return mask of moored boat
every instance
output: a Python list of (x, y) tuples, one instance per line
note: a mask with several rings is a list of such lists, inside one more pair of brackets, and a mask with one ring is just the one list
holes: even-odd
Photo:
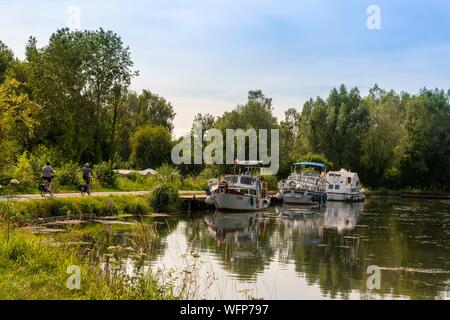
[(361, 186), (358, 174), (344, 169), (339, 170), (341, 171), (331, 171), (327, 173), (327, 191), (328, 199), (332, 201), (342, 201), (357, 202), (365, 200), (365, 191)]
[[(216, 209), (220, 210), (243, 211), (256, 211), (263, 210), (270, 206), (270, 197), (268, 193), (267, 185), (261, 176), (253, 175), (253, 170), (263, 164), (261, 161), (242, 161), (236, 160), (235, 165), (235, 173), (231, 175), (225, 175), (219, 180), (215, 179), (209, 180), (209, 186), (207, 190), (207, 195), (206, 202), (211, 205), (215, 205)], [(241, 171), (242, 167), (246, 170), (242, 173)]]
[(291, 204), (304, 204), (313, 205), (322, 204), (327, 201), (326, 186), (326, 167), (323, 163), (309, 162), (300, 162), (292, 164), (292, 171), (288, 178), (280, 181), (278, 185), (279, 191), (277, 197), (282, 199), (284, 203)]

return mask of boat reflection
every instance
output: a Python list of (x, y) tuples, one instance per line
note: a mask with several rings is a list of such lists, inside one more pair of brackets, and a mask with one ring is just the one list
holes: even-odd
[(324, 223), (324, 209), (311, 207), (290, 205), (285, 204), (280, 207), (276, 207), (276, 211), (281, 223), (283, 223), (287, 230), (291, 232), (295, 231), (304, 234), (317, 235)]
[(323, 227), (328, 228), (335, 228), (340, 233), (346, 230), (350, 230), (354, 229), (357, 223), (358, 217), (364, 208), (364, 204), (360, 202), (353, 203), (337, 202), (329, 202), (326, 207), (324, 223)]
[(208, 228), (208, 230), (218, 241), (223, 242), (255, 241), (263, 233), (269, 219), (264, 212), (254, 213), (223, 213), (218, 211), (211, 215), (205, 216), (204, 220)]
[(295, 229), (298, 229), (304, 233), (314, 234), (317, 233), (321, 234), (321, 229), (335, 229), (340, 233), (344, 231), (349, 231), (355, 228), (359, 214), (363, 211), (364, 207), (363, 203), (330, 202), (323, 208), (315, 208), (290, 205), (285, 204), (280, 207), (276, 207), (276, 211), (280, 219), (288, 226)]

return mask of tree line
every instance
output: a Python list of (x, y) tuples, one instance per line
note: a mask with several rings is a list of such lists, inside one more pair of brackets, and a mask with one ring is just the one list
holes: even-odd
[[(51, 35), (48, 45), (41, 47), (32, 36), (25, 47), (26, 56), (24, 60), (17, 59), (11, 50), (0, 40), (0, 185), (5, 182), (26, 158), (30, 160), (58, 159), (61, 163), (99, 163), (106, 161), (136, 168), (154, 168), (170, 162), (170, 151), (176, 140), (172, 135), (175, 113), (172, 105), (164, 98), (148, 90), (137, 93), (130, 90), (131, 80), (139, 74), (134, 68), (130, 50), (114, 32), (101, 29), (94, 31), (73, 31), (62, 28)], [(385, 187), (395, 189), (411, 187), (426, 189), (450, 189), (450, 91), (422, 89), (416, 94), (383, 90), (376, 85), (363, 97), (357, 87), (349, 89), (342, 85), (331, 90), (327, 98), (310, 99), (300, 108), (290, 108), (281, 122), (274, 116), (272, 102), (261, 90), (250, 91), (246, 102), (218, 117), (207, 114), (198, 114), (194, 120), (202, 122), (204, 131), (209, 128), (230, 129), (280, 129), (280, 169), (276, 178), (284, 178), (289, 172), (291, 163), (302, 159), (327, 162), (329, 169), (345, 168), (358, 172), (364, 185), (376, 188)], [(226, 166), (215, 168), (203, 165), (182, 165), (179, 170), (186, 175), (195, 175), (209, 169), (213, 175), (226, 171)]]

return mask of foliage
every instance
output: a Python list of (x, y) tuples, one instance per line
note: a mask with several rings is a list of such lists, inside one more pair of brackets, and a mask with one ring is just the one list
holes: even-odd
[(95, 173), (100, 182), (102, 186), (113, 187), (115, 187), (117, 183), (117, 175), (115, 171), (114, 170), (114, 166), (112, 161), (107, 161), (109, 162), (102, 162), (96, 165), (94, 169), (95, 169)]
[(6, 211), (7, 202), (0, 202), (0, 218), (7, 212), (13, 222), (20, 223), (39, 218), (53, 217), (58, 216), (67, 216), (83, 214), (89, 215), (106, 216), (121, 214), (128, 214), (137, 215), (148, 214), (150, 211), (149, 201), (148, 197), (144, 196), (125, 196), (97, 197), (62, 198), (44, 199), (29, 201), (14, 201)]
[(19, 189), (25, 187), (34, 185), (35, 180), (34, 177), (32, 167), (28, 158), (27, 152), (24, 152), (23, 154), (19, 156), (16, 167), (14, 171), (13, 178), (19, 181), (18, 187)]
[(179, 207), (179, 201), (180, 203), (178, 192), (171, 184), (162, 184), (155, 188), (154, 188), (152, 193), (150, 197), (150, 203), (153, 209), (157, 212), (169, 212), (176, 211)]
[(138, 129), (134, 134), (131, 140), (132, 152), (131, 158), (137, 167), (144, 169), (157, 167), (169, 161), (172, 143), (169, 131), (165, 128), (158, 126), (154, 127), (154, 126), (147, 125)]
[(55, 148), (48, 147), (42, 144), (35, 147), (30, 154), (30, 161), (32, 168), (34, 174), (36, 178), (40, 177), (42, 172), (42, 168), (46, 165), (47, 162), (50, 162), (53, 167), (56, 167), (60, 165), (64, 166), (64, 163), (61, 162), (61, 157)]
[(157, 169), (157, 180), (163, 183), (174, 183), (182, 178), (179, 170), (176, 168), (167, 164), (164, 164)]
[(63, 186), (67, 186), (74, 187), (78, 186), (80, 182), (79, 173), (78, 174), (79, 168), (75, 163), (71, 162), (63, 164), (60, 168), (59, 166), (56, 176), (56, 179), (59, 185)]

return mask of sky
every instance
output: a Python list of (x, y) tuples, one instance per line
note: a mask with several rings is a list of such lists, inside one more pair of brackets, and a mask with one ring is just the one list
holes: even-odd
[[(282, 120), (287, 109), (293, 107), (300, 111), (305, 101), (318, 96), (326, 97), (331, 89), (345, 83), (347, 87), (357, 86), (363, 95), (376, 83), (382, 88), (415, 93), (424, 87), (450, 89), (450, 1), (378, 0), (272, 0), (164, 0), (98, 1), (94, 0), (52, 1), (0, 0), (0, 39), (15, 52), (16, 56), (23, 59), (26, 42), (30, 36), (36, 36), (39, 46), (45, 46), (51, 34), (59, 28), (96, 29), (101, 28), (113, 31), (120, 35), (125, 45), (130, 47), (135, 69), (139, 71), (139, 76), (133, 79), (131, 88), (136, 91), (147, 89), (164, 97), (171, 102), (177, 114), (174, 121), (175, 135), (179, 136), (190, 129), (194, 116), (198, 113), (220, 114), (246, 102), (248, 90), (260, 89), (273, 100), (274, 112), (278, 119)], [(373, 5), (379, 7), (379, 28), (368, 28), (367, 22), (373, 22), (374, 12), (367, 9)]]

